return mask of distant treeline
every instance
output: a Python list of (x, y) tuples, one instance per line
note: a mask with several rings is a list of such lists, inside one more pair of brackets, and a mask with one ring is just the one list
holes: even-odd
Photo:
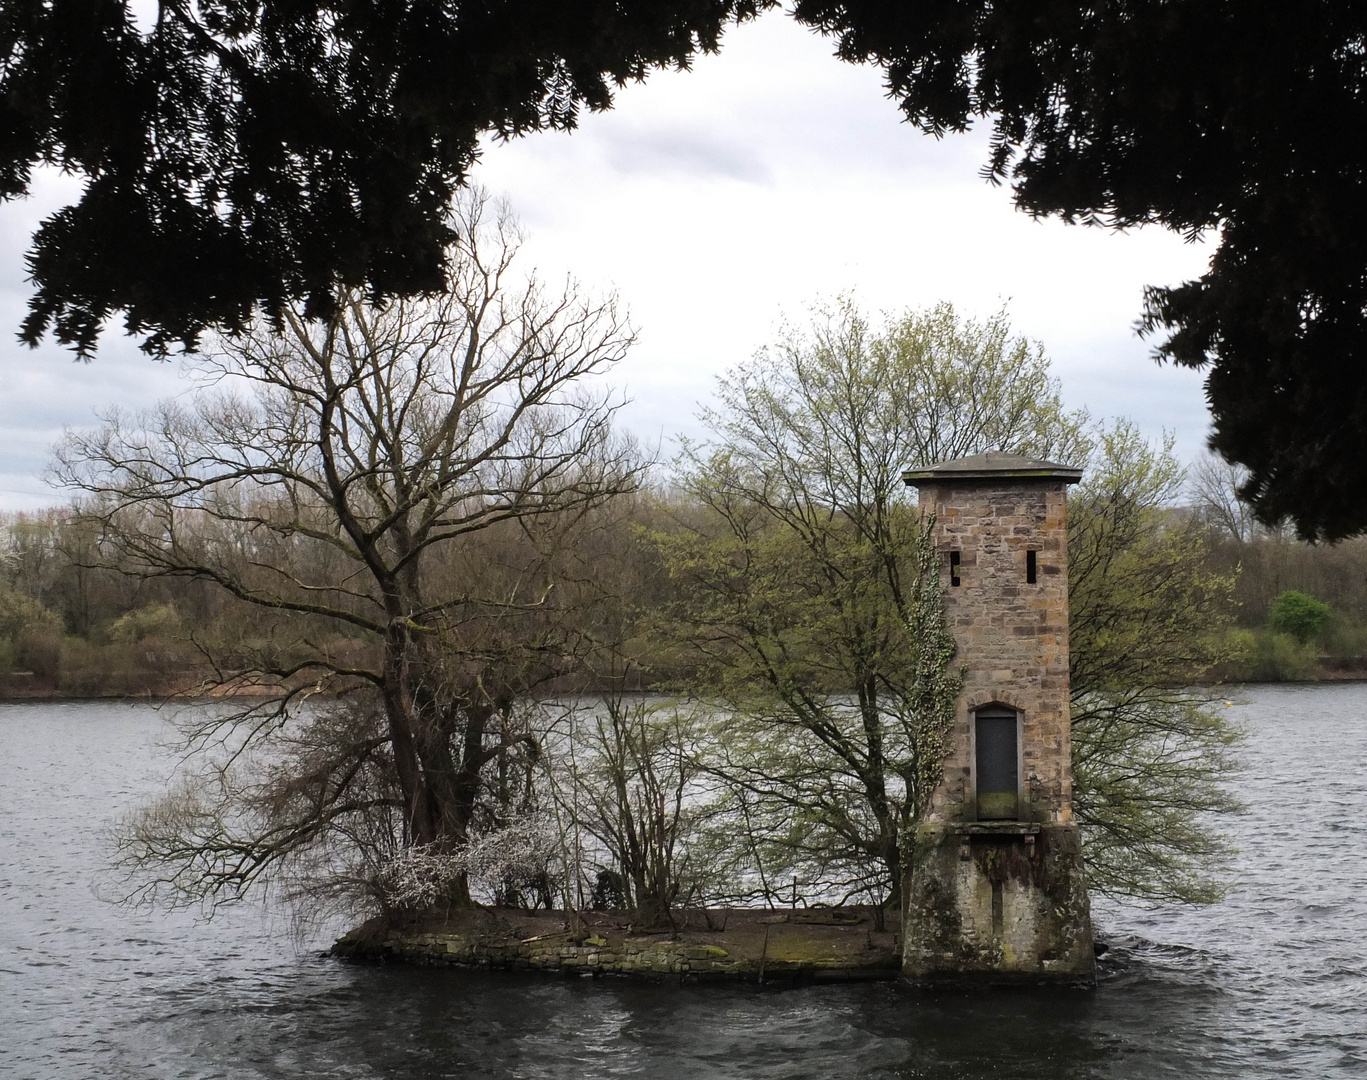
[[(293, 613), (263, 610), (204, 580), (148, 572), (147, 567), (122, 558), (102, 538), (99, 518), (57, 508), (38, 513), (0, 515), (0, 697), (162, 696), (187, 693), (251, 693), (259, 684), (252, 675), (235, 681), (235, 671), (257, 671), (268, 656), (276, 667), (288, 667), (298, 654), (321, 648), (334, 657), (354, 656), (358, 664), (373, 659), (376, 642), (340, 621), (332, 622), (328, 640), (318, 641), (315, 625), (305, 632)], [(609, 636), (638, 654), (649, 651), (641, 641), (631, 641), (628, 621), (657, 607), (664, 578), (652, 549), (634, 542), (637, 532), (679, 522), (680, 506), (664, 496), (623, 495), (576, 531), (574, 550), (557, 552), (557, 586), (540, 604), (546, 622), (555, 626), (544, 643), (544, 672), (530, 679), (548, 692), (595, 692), (607, 685), (621, 686), (620, 678), (601, 679), (575, 642)], [(507, 524), (472, 539), (450, 565), (428, 569), (453, 580), (523, 583), (530, 574), (544, 575), (540, 538)], [(638, 669), (635, 689), (647, 688), (646, 680), (667, 681), (676, 670), (667, 654), (657, 651), (649, 677)], [(241, 551), (251, 543), (225, 529), (222, 543)], [(579, 658), (571, 678), (559, 654), (572, 652)]]
[[(1296, 540), (1287, 528), (1269, 528), (1256, 521), (1237, 491), (1246, 478), (1244, 471), (1209, 455), (1190, 467), (1185, 493), (1190, 504), (1185, 511), (1206, 527), (1208, 538), (1204, 557), (1212, 570), (1233, 576), (1233, 652), (1241, 659), (1220, 668), (1224, 678), (1254, 681), (1305, 680), (1318, 678), (1367, 677), (1367, 536), (1336, 543), (1312, 545)], [(1309, 597), (1327, 606), (1315, 620), (1292, 627), (1276, 617), (1277, 598)]]
[[(115, 568), (101, 545), (99, 521), (58, 509), (0, 516), (0, 694), (10, 697), (164, 695), (222, 681), (225, 643), (240, 642), (244, 653), (256, 656), (282, 628), (210, 583), (168, 576), (148, 577), (138, 567)], [(1227, 520), (1198, 503), (1179, 516), (1196, 515), (1208, 529), (1205, 559), (1211, 572), (1235, 576), (1231, 615), (1236, 659), (1221, 665), (1215, 675), (1229, 681), (1300, 680), (1367, 676), (1367, 537), (1330, 545), (1309, 545), (1277, 530), (1230, 528)], [(579, 537), (579, 561), (614, 600), (577, 611), (575, 633), (594, 635), (601, 618), (642, 624), (639, 636), (623, 624), (641, 689), (669, 688), (689, 664), (666, 644), (652, 645), (649, 615), (669, 599), (670, 584), (656, 545), (636, 542), (642, 534), (685, 530), (704, 512), (681, 495), (656, 492), (622, 499)], [(1275, 599), (1288, 592), (1304, 593), (1328, 605), (1331, 613), (1322, 630), (1305, 641), (1271, 627)], [(481, 548), (483, 555), (506, 570), (528, 539), (511, 530)], [(549, 673), (547, 689), (597, 692), (605, 684), (591, 671), (579, 671), (571, 685), (560, 673)], [(337, 650), (373, 648), (339, 624), (333, 646)]]
[(99, 565), (99, 526), (62, 509), (38, 513), (5, 515), (0, 533), (0, 688), (10, 696), (97, 696), (170, 693), (193, 681), (202, 660), (190, 638), (190, 628), (219, 625), (237, 615), (219, 591), (199, 582), (145, 579)]
[[(1320, 679), (1367, 677), (1367, 538), (1356, 538), (1333, 545), (1311, 545), (1273, 531), (1242, 540), (1221, 534), (1209, 547), (1208, 563), (1215, 571), (1235, 573), (1233, 642), (1240, 658), (1219, 672), (1225, 679), (1239, 681), (1302, 681)], [(1304, 594), (1325, 603), (1330, 611), (1322, 629), (1302, 638), (1274, 627), (1273, 610), (1276, 599), (1290, 593)]]

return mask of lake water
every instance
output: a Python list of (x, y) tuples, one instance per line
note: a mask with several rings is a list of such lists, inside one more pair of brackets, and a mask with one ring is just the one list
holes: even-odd
[(1240, 848), (1235, 888), (1221, 905), (1191, 910), (1104, 906), (1097, 912), (1098, 933), (1111, 944), (1094, 993), (1034, 990), (924, 993), (891, 983), (780, 990), (478, 975), (447, 970), (347, 966), (321, 956), (326, 939), (295, 943), (283, 923), (256, 908), (231, 911), (206, 924), (188, 916), (123, 910), (98, 900), (91, 887), (109, 858), (109, 829), (123, 812), (163, 790), (173, 760), (160, 745), (167, 719), (147, 706), (84, 703), (0, 705), (0, 1077), (389, 1077), (534, 1078), (1045, 1077), (1367, 1077), (1367, 685), (1247, 688), (1236, 713), (1250, 733), (1239, 787), (1252, 812), (1232, 822)]

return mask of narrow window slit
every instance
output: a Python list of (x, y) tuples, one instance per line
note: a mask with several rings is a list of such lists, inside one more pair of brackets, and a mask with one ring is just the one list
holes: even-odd
[(957, 587), (961, 585), (960, 568), (960, 563), (961, 553), (956, 550), (949, 552), (950, 582), (951, 586)]
[(1029, 549), (1026, 553), (1026, 576), (1028, 585), (1037, 583), (1037, 550)]

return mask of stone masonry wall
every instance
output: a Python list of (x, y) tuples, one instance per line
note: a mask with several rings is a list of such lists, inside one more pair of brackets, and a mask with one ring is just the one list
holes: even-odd
[[(947, 623), (959, 646), (955, 663), (967, 666), (952, 751), (945, 762), (945, 780), (932, 803), (928, 820), (946, 822), (972, 815), (970, 710), (997, 701), (1023, 712), (1023, 773), (1028, 785), (1029, 818), (1044, 824), (1067, 824), (1073, 821), (1069, 729), (1066, 487), (1060, 480), (1011, 480), (993, 482), (921, 484), (921, 506), (936, 513), (935, 539), (941, 558)], [(960, 551), (960, 587), (950, 585), (949, 551)], [(1037, 584), (1027, 584), (1027, 549), (1037, 550)]]
[[(919, 483), (921, 507), (936, 514), (934, 537), (941, 558), (947, 625), (959, 648), (954, 663), (966, 670), (943, 780), (915, 837), (906, 837), (904, 893), (904, 974), (915, 980), (952, 978), (1092, 980), (1094, 968), (1089, 908), (1076, 824), (1072, 812), (1068, 632), (1066, 485), (1063, 477), (1006, 476), (994, 480), (980, 475), (967, 480), (944, 476)], [(1022, 792), (1026, 800), (1014, 821), (976, 821), (971, 720), (974, 709), (993, 703), (1019, 711)], [(952, 585), (950, 552), (959, 552), (959, 586)], [(1036, 551), (1036, 582), (1028, 582), (1028, 551)]]
[(334, 950), (334, 954), (359, 959), (383, 959), (503, 970), (508, 969), (577, 971), (585, 974), (696, 975), (729, 976), (757, 974), (755, 965), (732, 958), (725, 949), (714, 945), (667, 943), (646, 939), (609, 944), (608, 939), (591, 937), (577, 942), (567, 933), (524, 941), (492, 941), (473, 935), (437, 933), (396, 934), (380, 940), (353, 945), (344, 939)]
[(597, 976), (616, 975), (696, 981), (829, 982), (894, 979), (900, 970), (899, 924), (878, 932), (863, 918), (851, 922), (803, 924), (806, 913), (777, 914), (763, 911), (731, 912), (737, 925), (729, 932), (684, 931), (680, 936), (627, 934), (618, 929), (600, 929), (593, 933), (559, 931), (522, 938), (506, 928), (416, 929), (361, 927), (334, 944), (333, 955), (350, 959), (444, 965), (491, 970), (517, 970)]

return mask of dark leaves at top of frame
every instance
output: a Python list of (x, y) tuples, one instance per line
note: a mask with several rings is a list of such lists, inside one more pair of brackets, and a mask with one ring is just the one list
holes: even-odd
[(714, 49), (726, 24), (754, 13), (755, 0), (506, 0), (482, 3), (400, 0), (341, 3), (324, 0), (176, 0), (158, 5), (155, 23), (139, 27), (124, 0), (85, 0), (79, 3), (7, 4), (0, 13), (0, 198), (25, 194), (35, 163), (57, 164), (86, 178), (82, 197), (41, 224), (27, 260), (36, 291), (21, 337), (32, 345), (48, 334), (88, 356), (106, 319), (117, 312), (154, 355), (192, 344), (206, 327), (239, 330), (257, 305), (276, 315), (287, 300), (304, 298), (311, 314), (327, 316), (344, 288), (362, 288), (375, 297), (439, 290), (443, 281), (443, 248), (455, 237), (445, 212), (486, 131), (510, 136), (545, 127), (572, 128), (581, 108), (608, 108), (613, 88), (661, 66), (685, 66), (698, 50)]

